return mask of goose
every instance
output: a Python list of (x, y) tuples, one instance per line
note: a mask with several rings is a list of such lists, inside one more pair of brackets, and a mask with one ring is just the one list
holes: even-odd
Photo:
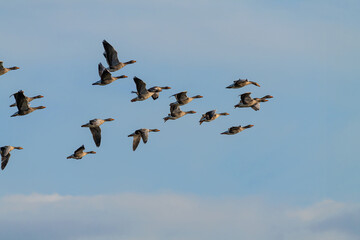
[(262, 100), (269, 101), (265, 99), (273, 98), (273, 96), (269, 95), (267, 95), (261, 98), (262, 99), (256, 98), (254, 98), (254, 100), (259, 101), (259, 102), (252, 106), (250, 107), (256, 111), (260, 110), (260, 102), (265, 102)]
[[(29, 102), (34, 101), (32, 100), (42, 98), (45, 96), (40, 95), (36, 95), (38, 96), (30, 97), (25, 96), (26, 101)], [(17, 106), (15, 102), (14, 104), (10, 105), (10, 107), (14, 107)], [(23, 93), (22, 89), (21, 92)], [(11, 94), (10, 98), (12, 96)]]
[(246, 129), (253, 127), (255, 125), (249, 125), (242, 127), (240, 124), (239, 126), (235, 126), (228, 128), (228, 131), (223, 132), (220, 134), (229, 135), (234, 135)]
[(161, 130), (155, 129), (148, 129), (142, 128), (144, 129), (139, 129), (137, 130), (133, 133), (127, 136), (129, 137), (133, 137), (133, 151), (135, 151), (138, 146), (140, 142), (140, 139), (142, 139), (144, 144), (146, 144), (148, 140), (149, 132), (158, 132)]
[(5, 146), (4, 146), (0, 148), (1, 160), (1, 169), (4, 170), (8, 162), (11, 155), (10, 152), (15, 149), (16, 149), (20, 150), (24, 148), (20, 147), (6, 146)]
[(203, 122), (208, 122), (212, 121), (216, 119), (220, 116), (225, 116), (230, 114), (228, 113), (216, 113), (216, 110), (211, 110), (213, 111), (209, 111), (204, 114), (202, 114), (202, 116), (199, 122), (200, 122), (200, 126)]
[(100, 124), (101, 126), (104, 122), (113, 121), (115, 120), (111, 118), (106, 118), (108, 119), (93, 119), (89, 121), (90, 122), (81, 126), (82, 127), (89, 127), (93, 137), (93, 139), (97, 147), (99, 147), (101, 143), (101, 131)]
[(188, 111), (186, 112), (182, 111), (177, 103), (172, 103), (174, 104), (170, 104), (170, 114), (168, 114), (168, 116), (163, 118), (165, 123), (168, 120), (175, 120), (181, 117), (182, 117), (187, 114), (194, 114), (197, 112), (193, 111)]
[(73, 152), (75, 153), (67, 157), (67, 159), (77, 159), (77, 160), (81, 159), (88, 154), (96, 154), (96, 152), (94, 151), (84, 152), (85, 148), (83, 144), (82, 146), (78, 148), (78, 149)]
[(176, 104), (177, 103), (180, 106), (190, 103), (193, 99), (202, 98), (204, 97), (200, 95), (198, 95), (191, 97), (187, 97), (187, 91), (183, 91), (185, 92), (182, 92), (175, 94), (169, 97), (175, 97), (177, 102), (172, 104)]
[(47, 108), (43, 106), (34, 107), (30, 107), (29, 103), (27, 99), (22, 90), (21, 90), (14, 94), (13, 95), (16, 101), (16, 105), (18, 109), (18, 112), (14, 113), (11, 117), (20, 116), (26, 115), (36, 110)]
[(133, 60), (126, 62), (123, 63), (119, 61), (117, 51), (113, 48), (114, 47), (105, 40), (104, 39), (102, 43), (105, 50), (105, 51), (103, 54), (109, 66), (108, 70), (111, 72), (115, 72), (115, 71), (119, 70), (125, 66), (129, 64), (132, 64), (136, 62), (137, 61)]
[(156, 86), (149, 89), (146, 89), (146, 83), (140, 79), (135, 76), (133, 79), (136, 85), (137, 92), (133, 91), (131, 92), (137, 94), (137, 97), (132, 99), (131, 102), (142, 101), (143, 101), (151, 97), (155, 100), (159, 97), (159, 92), (160, 92), (164, 89), (172, 89), (169, 87), (160, 87)]
[(3, 67), (3, 61), (0, 61), (0, 76), (12, 70), (16, 70), (20, 68), (15, 66), (13, 67), (7, 68)]
[[(254, 110), (258, 109), (261, 107), (256, 105), (260, 103), (261, 102), (265, 102), (269, 101), (265, 98), (254, 98), (254, 99), (250, 97), (251, 93), (252, 92), (248, 92), (240, 95), (241, 99), (239, 103), (233, 107), (236, 107), (234, 108), (240, 107), (238, 108), (251, 107), (255, 105)], [(272, 98), (272, 96), (268, 95), (267, 94), (267, 98)]]
[(127, 76), (125, 75), (118, 76), (116, 77), (112, 77), (111, 73), (100, 63), (99, 62), (98, 67), (99, 75), (101, 79), (98, 81), (92, 84), (93, 85), (97, 85), (104, 86), (109, 84), (113, 82), (118, 79), (123, 78), (127, 78)]
[(226, 87), (226, 88), (231, 89), (236, 89), (241, 88), (247, 85), (252, 84), (258, 87), (259, 87), (261, 86), (257, 83), (252, 81), (250, 81), (247, 79), (240, 79), (235, 81), (234, 82), (234, 83)]

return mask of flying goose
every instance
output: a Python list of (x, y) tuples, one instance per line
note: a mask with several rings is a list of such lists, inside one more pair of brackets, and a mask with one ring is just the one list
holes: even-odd
[[(28, 97), (24, 95), (26, 100), (28, 103), (34, 100), (35, 99), (43, 98), (45, 96), (39, 95), (32, 97)], [(10, 105), (10, 107), (14, 107), (17, 106), (15, 102), (14, 104)], [(21, 89), (20, 91), (23, 93), (23, 92)], [(11, 94), (10, 98), (12, 96)]]
[(18, 112), (14, 113), (11, 117), (20, 116), (26, 115), (36, 110), (47, 108), (43, 106), (35, 107), (30, 107), (29, 103), (26, 96), (25, 96), (23, 91), (21, 90), (14, 94), (13, 95), (16, 101), (16, 105), (18, 109)]
[(1, 169), (4, 170), (8, 162), (11, 155), (10, 152), (15, 149), (16, 149), (20, 150), (24, 148), (20, 147), (6, 146), (5, 146), (4, 146), (0, 148), (1, 160)]
[(264, 99), (266, 101), (265, 102), (269, 100), (266, 100), (266, 99), (273, 98), (273, 96), (269, 95), (267, 95), (263, 97), (259, 99), (260, 98), (255, 98), (253, 99), (259, 102), (254, 105), (250, 107), (256, 111), (260, 110), (260, 102), (264, 102)]
[(13, 67), (7, 68), (3, 67), (3, 61), (0, 61), (0, 76), (12, 70), (16, 70), (20, 68), (15, 66)]
[(133, 137), (133, 151), (135, 151), (138, 146), (140, 142), (140, 139), (142, 139), (144, 144), (146, 144), (148, 140), (149, 132), (158, 132), (161, 130), (155, 129), (146, 129), (142, 128), (144, 129), (139, 129), (137, 130), (133, 133), (127, 136), (129, 137)]
[(164, 89), (172, 89), (169, 87), (160, 87), (156, 86), (149, 89), (146, 89), (146, 83), (140, 79), (135, 76), (133, 79), (136, 85), (137, 92), (133, 91), (131, 92), (137, 94), (137, 97), (132, 99), (131, 102), (142, 101), (143, 101), (151, 97), (155, 100), (159, 97), (159, 92), (160, 92)]
[(92, 84), (93, 85), (97, 85), (104, 86), (109, 84), (113, 82), (118, 79), (123, 78), (127, 78), (127, 76), (123, 75), (115, 77), (112, 77), (111, 73), (100, 63), (99, 62), (98, 67), (99, 75), (101, 79), (98, 81)]
[(257, 83), (252, 81), (250, 81), (247, 79), (240, 79), (235, 81), (234, 82), (234, 83), (226, 87), (226, 88), (230, 89), (233, 88), (231, 89), (236, 89), (241, 88), (247, 85), (252, 84), (259, 87), (261, 86)]
[(256, 106), (252, 109), (257, 110), (261, 109), (260, 108), (260, 105), (256, 105), (259, 104), (261, 102), (266, 102), (268, 101), (267, 98), (272, 98), (272, 96), (268, 95), (262, 98), (254, 98), (254, 99), (250, 97), (251, 93), (252, 92), (246, 92), (248, 93), (241, 94), (240, 97), (241, 98), (240, 102), (236, 105), (233, 107), (238, 108), (236, 107), (242, 108), (247, 107), (251, 107)]
[(204, 114), (202, 114), (202, 116), (199, 122), (200, 122), (200, 126), (203, 122), (208, 122), (212, 121), (216, 119), (220, 116), (225, 116), (230, 114), (228, 113), (216, 113), (216, 110), (211, 110), (213, 111), (209, 111)]
[(175, 120), (181, 117), (182, 117), (187, 114), (194, 114), (197, 112), (193, 111), (188, 111), (186, 112), (182, 111), (177, 103), (172, 103), (174, 104), (170, 104), (170, 114), (168, 114), (168, 116), (163, 118), (165, 123), (168, 120)]
[(103, 46), (105, 50), (105, 51), (103, 54), (109, 66), (108, 70), (111, 72), (115, 72), (115, 71), (119, 70), (125, 66), (129, 64), (132, 64), (136, 62), (135, 60), (132, 60), (124, 63), (119, 61), (117, 52), (113, 47), (113, 46), (109, 44), (106, 40), (103, 40)]
[(95, 119), (88, 121), (90, 122), (81, 126), (82, 127), (89, 127), (93, 137), (93, 139), (97, 147), (99, 147), (101, 143), (101, 131), (100, 124), (101, 126), (104, 122), (113, 121), (115, 120), (111, 118), (106, 118), (108, 119)]
[(190, 103), (193, 99), (202, 98), (204, 97), (200, 95), (198, 95), (191, 97), (187, 97), (187, 91), (183, 91), (185, 92), (182, 92), (175, 94), (169, 97), (175, 96), (173, 97), (175, 97), (177, 102), (172, 104), (176, 104), (177, 103), (180, 106)]
[(242, 127), (239, 125), (240, 126), (235, 126), (228, 128), (228, 131), (223, 132), (220, 134), (229, 135), (234, 135), (246, 129), (253, 127), (255, 125), (249, 125)]
[(83, 144), (82, 146), (78, 148), (78, 149), (73, 152), (75, 153), (67, 157), (67, 159), (77, 159), (77, 160), (81, 159), (88, 154), (95, 154), (97, 153), (93, 151), (85, 152), (84, 153), (85, 148)]

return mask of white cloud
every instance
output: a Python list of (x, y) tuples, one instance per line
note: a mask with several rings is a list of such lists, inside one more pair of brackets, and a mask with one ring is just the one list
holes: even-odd
[(305, 208), (285, 207), (263, 202), (258, 198), (225, 198), (219, 199), (170, 194), (130, 194), (87, 196), (69, 196), (32, 194), (26, 195), (7, 196), (0, 199), (0, 239), (53, 239), (86, 240), (109, 239), (152, 240), (185, 239), (189, 240), (196, 239), (243, 239), (256, 240), (265, 239), (269, 240), (290, 239), (295, 240), (299, 239), (316, 240), (324, 239), (351, 240), (358, 239), (360, 232), (356, 229), (360, 219), (360, 205), (341, 203), (329, 200), (321, 202)]

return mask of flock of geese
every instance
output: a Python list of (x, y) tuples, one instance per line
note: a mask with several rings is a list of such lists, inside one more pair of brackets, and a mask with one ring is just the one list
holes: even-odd
[[(135, 63), (135, 60), (124, 62), (119, 62), (117, 51), (105, 39), (102, 43), (105, 50), (103, 54), (109, 67), (105, 68), (100, 62), (98, 65), (98, 69), (100, 80), (92, 84), (103, 86), (110, 84), (115, 81), (122, 78), (126, 78), (129, 76), (123, 75), (113, 77), (111, 73), (119, 70), (127, 65)], [(167, 116), (163, 118), (164, 122), (171, 120), (175, 120), (189, 114), (195, 114), (195, 111), (182, 111), (180, 107), (196, 99), (204, 98), (200, 94), (189, 98), (186, 91), (169, 96), (175, 97), (176, 102), (170, 103), (170, 112)], [(33, 111), (46, 108), (43, 106), (31, 107), (30, 102), (36, 99), (44, 98), (42, 95), (31, 97), (27, 97), (22, 90), (12, 94), (16, 102), (9, 107), (17, 107), (18, 111), (10, 117), (23, 116), (32, 113)], [(131, 92), (137, 95), (131, 102), (143, 101), (151, 97), (155, 101), (163, 90), (172, 89), (167, 86), (163, 87), (155, 86), (147, 89), (145, 82), (136, 76), (133, 79), (136, 86), (136, 91)], [(260, 110), (260, 103), (269, 101), (267, 100), (274, 97), (267, 95), (261, 98), (252, 98), (250, 92), (240, 94), (240, 102), (233, 107), (238, 108), (251, 108), (256, 111)], [(111, 118), (105, 119), (94, 119), (81, 126), (89, 128), (96, 146), (100, 148), (101, 140), (101, 125), (106, 122), (115, 121)], [(161, 130), (155, 129), (148, 129), (142, 128), (127, 136), (133, 138), (133, 150), (135, 152), (142, 138), (143, 143), (147, 143), (150, 132), (158, 132)], [(1, 158), (1, 169), (4, 170), (9, 160), (11, 151), (15, 149), (21, 150), (23, 147), (4, 146), (0, 148)], [(200, 126), (204, 122), (211, 122), (221, 116), (226, 116), (230, 113), (216, 113), (216, 109), (203, 113), (199, 122)], [(225, 88), (232, 89), (239, 89), (251, 84), (260, 87), (258, 83), (244, 79), (238, 79)], [(96, 154), (94, 151), (84, 152), (85, 148), (83, 144), (82, 146), (75, 150), (73, 154), (67, 157), (67, 159), (81, 159), (88, 154)], [(244, 130), (255, 126), (251, 125), (242, 126), (231, 126), (227, 131), (220, 133), (226, 135), (233, 135), (239, 133)], [(19, 69), (19, 67), (13, 67), (5, 68), (0, 60), (0, 76), (10, 71)]]

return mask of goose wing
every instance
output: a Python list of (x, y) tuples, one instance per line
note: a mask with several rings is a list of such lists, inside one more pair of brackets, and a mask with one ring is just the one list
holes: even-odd
[(137, 134), (133, 136), (133, 151), (135, 151), (138, 146), (140, 142), (141, 136), (140, 134)]
[(103, 40), (103, 46), (105, 50), (104, 54), (103, 54), (106, 59), (107, 63), (108, 63), (109, 67), (118, 65), (121, 62), (118, 59), (118, 54), (116, 50), (105, 40)]
[(159, 94), (160, 93), (156, 92), (150, 97), (154, 98), (152, 99), (155, 100), (159, 98)]
[(3, 64), (2, 60), (1, 62), (0, 60), (0, 70), (3, 70), (4, 69)]
[(74, 151), (74, 154), (75, 156), (79, 154), (84, 153), (82, 152), (86, 149), (85, 148), (83, 144), (82, 146), (78, 148), (78, 149)]
[(94, 141), (97, 147), (99, 147), (101, 143), (101, 128), (97, 126), (98, 127), (90, 127), (90, 130), (92, 134), (93, 138)]
[(147, 93), (146, 84), (147, 83), (145, 83), (140, 79), (136, 77), (133, 78), (133, 79), (136, 85), (137, 90), (138, 94), (145, 94)]
[(250, 107), (256, 111), (260, 110), (260, 103), (257, 103), (254, 105)]
[(231, 133), (236, 133), (239, 129), (241, 126), (237, 126), (235, 127), (231, 127), (227, 130)]
[(176, 100), (179, 102), (184, 100), (188, 98), (187, 96), (187, 92), (186, 91), (182, 92), (172, 95), (175, 96)]
[(8, 146), (3, 146), (5, 147), (1, 147), (0, 150), (1, 156), (4, 157), (9, 154), (10, 150), (10, 147)]
[(205, 118), (208, 120), (212, 119), (215, 115), (216, 114), (216, 110), (211, 110), (213, 111), (210, 111), (206, 113), (205, 114)]
[(144, 143), (146, 144), (148, 140), (149, 132), (147, 129), (141, 129), (140, 132), (141, 137)]
[(110, 80), (112, 77), (110, 72), (100, 63), (99, 64), (99, 74), (101, 78), (101, 81), (108, 80)]
[(170, 104), (170, 113), (173, 114), (171, 113), (176, 113), (181, 111), (179, 105), (175, 103), (176, 104)]
[(241, 94), (241, 101), (245, 104), (249, 104), (252, 100), (252, 98), (250, 96), (251, 93), (249, 92), (247, 93)]
[(1, 169), (4, 170), (8, 162), (11, 155), (9, 152), (7, 155), (3, 156), (1, 156)]
[(19, 111), (25, 111), (29, 109), (29, 104), (23, 91), (18, 91), (17, 93), (13, 94), (16, 101), (16, 104)]

